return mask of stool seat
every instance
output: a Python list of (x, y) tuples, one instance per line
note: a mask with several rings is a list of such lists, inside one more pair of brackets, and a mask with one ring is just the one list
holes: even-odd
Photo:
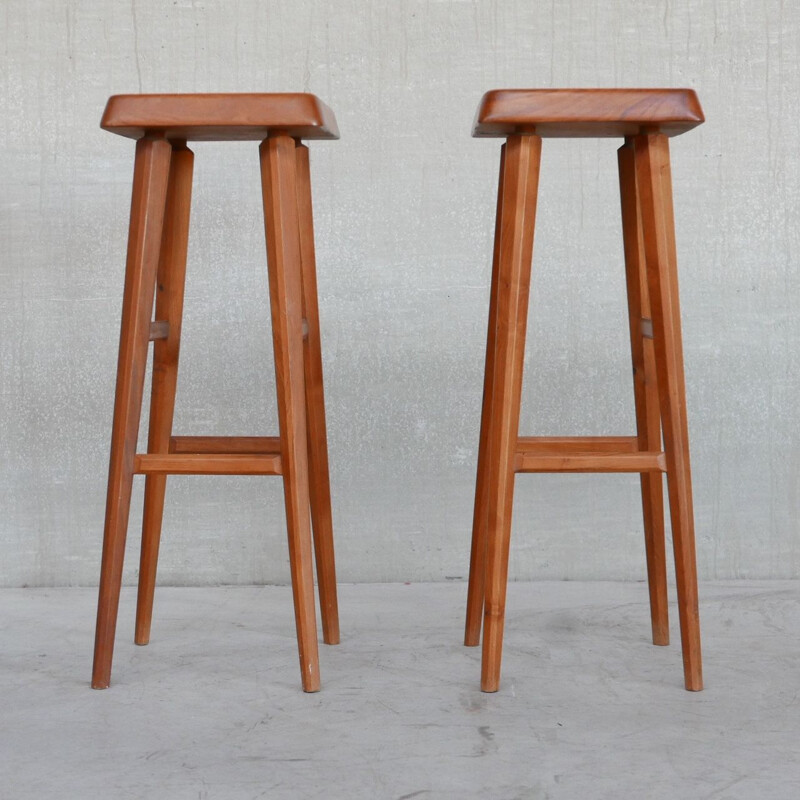
[(534, 133), (541, 137), (622, 137), (648, 133), (660, 133), (670, 136), (678, 135), (704, 122), (703, 112), (695, 92), (690, 89), (512, 89), (488, 91), (483, 97), (478, 109), (473, 129), (474, 137), (503, 137), (520, 133)]
[(117, 95), (109, 98), (101, 122), (102, 129), (130, 138), (139, 139), (148, 134), (163, 135), (166, 139), (199, 141), (264, 140), (271, 133), (279, 131), (297, 139), (339, 139), (339, 133), (333, 111), (314, 95), (307, 93), (236, 93), (232, 94), (157, 94)]

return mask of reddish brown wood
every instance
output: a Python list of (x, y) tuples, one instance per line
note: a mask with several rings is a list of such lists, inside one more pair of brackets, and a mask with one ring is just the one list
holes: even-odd
[(92, 679), (92, 688), (103, 689), (109, 685), (131, 495), (134, 463), (142, 400), (150, 327), (170, 165), (171, 147), (167, 141), (147, 138), (137, 141), (124, 295), (123, 302), (114, 416), (112, 430), (108, 488)]
[[(481, 686), (484, 691), (496, 691), (499, 681), (514, 472), (641, 472), (653, 642), (668, 644), (662, 472), (667, 471), (677, 577), (686, 689), (701, 690), (702, 678), (690, 468), (668, 144), (668, 138), (704, 121), (695, 93), (687, 90), (513, 90), (487, 93), (478, 111), (475, 136), (509, 136), (501, 181), (502, 200), (495, 240), (495, 253), (473, 534), (465, 644), (477, 644), (481, 626), (475, 622), (476, 609), (484, 608), (484, 635)], [(532, 160), (523, 168), (522, 147), (534, 149), (536, 176), (542, 136), (613, 136), (628, 137), (618, 153), (637, 425), (636, 437), (521, 437), (517, 435), (536, 185)]]
[(154, 341), (168, 338), (170, 333), (169, 324), (167, 321), (159, 320), (151, 323), (150, 327), (149, 340)]
[(308, 692), (319, 691), (320, 683), (314, 600), (311, 534), (309, 512), (309, 488), (304, 376), (301, 260), (295, 143), (291, 136), (279, 135), (265, 140), (260, 148), (271, 309), (286, 512), (295, 614), (303, 689)]
[(623, 137), (648, 132), (660, 132), (670, 136), (682, 133), (704, 122), (703, 112), (695, 92), (689, 89), (504, 89), (487, 92), (481, 101), (473, 128), (473, 135), (481, 137), (504, 137), (520, 133), (534, 133), (543, 137)]
[(518, 453), (514, 463), (515, 471), (521, 473), (577, 472), (600, 473), (623, 473), (630, 472), (643, 473), (647, 472), (658, 473), (665, 471), (666, 466), (663, 453), (659, 451), (653, 452), (603, 452), (594, 454), (580, 453), (574, 454), (540, 453), (523, 451)]
[(536, 136), (512, 136), (506, 141), (498, 264), (497, 324), (495, 335), (492, 416), (488, 438), (488, 518), (481, 687), (483, 691), (493, 692), (498, 690), (501, 663), (514, 481), (514, 463), (517, 443), (528, 301), (541, 146), (541, 139)]
[[(325, 642), (338, 643), (339, 635), (314, 254), (308, 151), (292, 137), (338, 138), (333, 113), (312, 94), (262, 95), (181, 95), (119, 96), (109, 99), (102, 127), (138, 139), (111, 455), (106, 521), (92, 686), (105, 689), (109, 682), (133, 473), (146, 474), (140, 582), (135, 641), (144, 645), (149, 639), (166, 480), (168, 474), (283, 475), (294, 601), (303, 689), (315, 692), (319, 687), (309, 505), (313, 514)], [(281, 437), (172, 436), (188, 233), (193, 158), (185, 139), (265, 139), (260, 150)], [(155, 341), (148, 453), (135, 454), (148, 341)], [(151, 320), (156, 274), (158, 281), (155, 322)]]
[(640, 450), (638, 437), (518, 437), (515, 470), (519, 472), (663, 472), (665, 468), (664, 454), (659, 450), (648, 451)]
[[(189, 227), (193, 163), (193, 153), (181, 143), (173, 146), (157, 280), (155, 315), (160, 322), (151, 324), (151, 339), (154, 326), (161, 326), (166, 335), (156, 339), (154, 347), (148, 446), (148, 453), (168, 453), (172, 426), (176, 389)], [(166, 483), (166, 474), (151, 474), (146, 477), (135, 632), (135, 643), (141, 645), (149, 643)]]
[(227, 437), (205, 436), (181, 436), (170, 438), (169, 452), (179, 454), (280, 454), (280, 437)]
[(675, 559), (685, 683), (687, 690), (697, 691), (703, 688), (692, 494), (678, 287), (668, 139), (662, 135), (643, 135), (634, 139), (635, 161), (654, 335), (658, 387), (667, 469), (667, 479)]
[(178, 94), (116, 95), (109, 98), (101, 123), (101, 128), (136, 140), (147, 134), (186, 141), (263, 140), (272, 133), (281, 132), (300, 139), (337, 139), (339, 135), (333, 112), (316, 96), (306, 93), (254, 94)]
[(337, 644), (340, 640), (330, 487), (320, 328), (317, 285), (309, 156), (308, 148), (299, 144), (296, 149), (298, 212), (302, 269), (303, 315), (305, 323), (304, 353), (305, 401), (306, 405), (310, 507), (324, 643)]
[(639, 449), (637, 437), (627, 436), (597, 437), (584, 436), (576, 437), (522, 437), (518, 437), (517, 448), (518, 452), (529, 452), (537, 455), (560, 454), (636, 453)]
[(464, 643), (467, 647), (479, 645), (484, 606), (486, 557), (488, 526), (488, 467), (489, 463), (488, 442), (493, 412), (492, 402), (494, 382), (494, 358), (497, 318), (499, 254), (502, 213), (503, 185), (506, 145), (501, 146), (500, 169), (496, 212), (494, 245), (489, 308), (481, 423), (479, 444), (473, 524)]
[(154, 453), (136, 455), (134, 463), (134, 473), (152, 476), (165, 476), (170, 474), (217, 475), (282, 475), (281, 457), (277, 454), (176, 454)]
[[(622, 220), (633, 373), (633, 380), (637, 428), (638, 449), (644, 451), (661, 449), (661, 426), (653, 338), (642, 334), (642, 319), (650, 320), (650, 308), (636, 177), (633, 143), (630, 139), (618, 150)], [(660, 474), (641, 473), (641, 486), (647, 569), (653, 644), (669, 645), (669, 634), (666, 556), (664, 522), (663, 479)]]

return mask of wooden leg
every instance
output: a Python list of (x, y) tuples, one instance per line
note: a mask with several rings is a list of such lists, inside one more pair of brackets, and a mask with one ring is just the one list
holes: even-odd
[(137, 142), (119, 353), (110, 459), (108, 489), (92, 680), (92, 688), (103, 689), (109, 685), (131, 495), (134, 463), (141, 409), (153, 300), (161, 239), (172, 146), (166, 140), (145, 138)]
[(306, 414), (308, 429), (308, 460), (310, 505), (324, 643), (336, 645), (340, 641), (329, 472), (318, 301), (309, 161), (309, 152), (306, 146), (298, 144), (296, 148), (297, 174), (298, 213), (302, 267), (303, 315), (306, 325), (304, 340), (304, 365)]
[(274, 347), (282, 464), (294, 604), (303, 689), (308, 692), (318, 691), (320, 686), (315, 612), (309, 503), (309, 486), (303, 352), (301, 258), (298, 216), (295, 141), (287, 135), (276, 135), (265, 140), (260, 147), (261, 169)]
[(505, 143), (501, 149), (492, 273), (491, 282), (482, 409), (473, 520), (473, 526), (464, 642), (466, 646), (477, 646), (480, 641), (481, 625), (484, 607), (485, 574), (488, 519), (488, 469), (489, 459), (488, 446), (489, 432), (493, 414), (494, 370), (494, 357), (497, 317), (498, 271), (503, 190), (503, 180), (506, 148)]
[[(657, 382), (652, 334), (647, 328), (651, 316), (636, 181), (633, 144), (629, 139), (618, 153), (622, 215), (633, 370), (634, 391), (639, 451), (661, 451), (661, 429)], [(641, 486), (653, 644), (669, 645), (666, 560), (664, 526), (663, 480), (660, 473), (641, 473)]]
[(516, 135), (507, 138), (505, 155), (498, 269), (492, 412), (487, 444), (488, 460), (488, 514), (481, 689), (488, 692), (498, 691), (502, 649), (514, 480), (514, 463), (517, 446), (526, 325), (541, 146), (541, 138), (533, 135)]
[(636, 168), (652, 315), (658, 386), (663, 429), (676, 573), (685, 683), (687, 690), (697, 691), (703, 688), (691, 478), (678, 288), (668, 139), (663, 134), (637, 136), (634, 140)]
[[(157, 281), (155, 319), (169, 324), (167, 337), (154, 342), (153, 372), (148, 439), (148, 453), (168, 453), (174, 412), (184, 291), (194, 153), (183, 145), (173, 145)], [(149, 642), (167, 474), (148, 474), (145, 480), (144, 506), (139, 581), (135, 633), (135, 643), (142, 646)]]

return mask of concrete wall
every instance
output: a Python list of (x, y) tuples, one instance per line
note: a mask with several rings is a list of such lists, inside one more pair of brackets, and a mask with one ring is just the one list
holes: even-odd
[[(672, 144), (700, 571), (706, 577), (798, 577), (800, 565), (797, 513), (800, 488), (800, 313), (800, 153), (795, 132), (800, 114), (800, 6), (775, 0), (620, 0), (616, 2), (268, 0), (2, 0), (0, 15), (0, 585), (93, 584), (98, 575), (133, 149), (131, 142), (100, 131), (98, 123), (107, 96), (120, 92), (312, 91), (333, 106), (341, 126), (342, 141), (311, 145), (339, 576), (346, 581), (442, 580), (467, 573), (499, 142), (470, 139), (471, 116), (483, 91), (500, 86), (690, 86), (697, 89), (709, 122)], [(545, 142), (521, 430), (533, 434), (625, 434), (633, 427), (614, 141)], [(277, 431), (256, 150), (253, 145), (198, 145), (177, 433), (266, 434)], [(520, 476), (518, 480), (510, 573), (516, 578), (643, 578), (644, 562), (636, 476)], [(165, 584), (280, 582), (288, 579), (281, 485), (275, 478), (171, 478), (160, 577)], [(141, 488), (135, 490), (126, 575), (135, 575)]]

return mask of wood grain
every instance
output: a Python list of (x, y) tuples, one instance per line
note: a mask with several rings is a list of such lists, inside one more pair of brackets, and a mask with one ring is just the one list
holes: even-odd
[(571, 454), (547, 453), (542, 454), (523, 451), (517, 454), (514, 464), (515, 472), (522, 473), (578, 472), (596, 473), (663, 472), (667, 468), (663, 452), (605, 452), (594, 454), (583, 453)]
[(473, 127), (473, 135), (479, 137), (504, 137), (521, 133), (535, 133), (542, 137), (624, 137), (646, 132), (660, 132), (670, 136), (680, 134), (702, 123), (705, 119), (698, 98), (692, 89), (503, 89), (486, 92), (480, 103)]
[(587, 454), (610, 453), (633, 453), (639, 449), (637, 437), (627, 436), (613, 436), (601, 437), (581, 436), (577, 437), (567, 436), (552, 437), (538, 436), (534, 437), (520, 436), (517, 442), (517, 452), (530, 452), (538, 455), (551, 454)]
[(679, 303), (668, 139), (662, 135), (647, 135), (634, 138), (636, 175), (641, 207), (641, 216), (654, 335), (657, 376), (667, 469), (667, 478), (675, 559), (685, 683), (687, 690), (698, 691), (703, 688), (692, 493)]
[(229, 94), (171, 94), (115, 95), (108, 100), (101, 122), (102, 129), (134, 139), (147, 135), (157, 135), (172, 139), (198, 141), (263, 140), (272, 133), (279, 132), (301, 139), (338, 139), (339, 133), (333, 113), (318, 97), (307, 93)]
[(179, 454), (280, 454), (280, 437), (237, 437), (205, 436), (174, 436), (170, 438), (169, 452)]
[(514, 483), (514, 462), (518, 432), (524, 350), (541, 147), (541, 139), (536, 136), (512, 136), (506, 141), (498, 266), (497, 322), (495, 337), (492, 404), (492, 417), (488, 439), (488, 520), (481, 686), (483, 691), (494, 692), (499, 688)]
[(488, 531), (489, 451), (489, 435), (494, 413), (492, 401), (494, 390), (494, 362), (497, 316), (497, 312), (503, 192), (506, 145), (501, 146), (500, 168), (496, 211), (495, 230), (485, 362), (484, 381), (473, 521), (464, 644), (476, 647), (479, 643), (484, 606), (486, 557)]
[(298, 144), (296, 148), (298, 212), (302, 269), (302, 303), (306, 334), (303, 341), (308, 454), (310, 510), (311, 515), (321, 617), (324, 643), (337, 644), (340, 638), (334, 548), (323, 374), (313, 223), (309, 152), (306, 146)]
[(216, 475), (279, 475), (283, 474), (280, 454), (172, 454), (152, 453), (135, 456), (134, 473), (152, 476), (165, 476), (169, 474)]
[[(637, 448), (644, 451), (662, 449), (661, 427), (654, 345), (652, 339), (652, 323), (643, 326), (642, 321), (651, 319), (640, 208), (637, 186), (633, 142), (629, 138), (618, 152), (618, 161), (630, 334), (633, 369), (633, 382), (637, 431)], [(650, 604), (652, 638), (654, 645), (669, 645), (669, 633), (663, 487), (662, 475), (643, 473), (640, 480), (642, 500), (647, 570)]]
[(271, 310), (282, 462), (291, 573), (300, 663), (303, 689), (309, 693), (320, 689), (318, 648), (316, 634), (309, 499), (308, 454), (304, 380), (302, 269), (298, 214), (295, 142), (290, 136), (278, 135), (265, 140), (260, 147), (260, 152)]
[[(151, 324), (151, 338), (154, 325), (162, 325), (168, 336), (156, 338), (154, 347), (150, 411), (148, 437), (148, 453), (167, 453), (172, 428), (176, 391), (187, 254), (194, 155), (183, 143), (175, 143), (172, 150), (169, 181), (157, 279), (155, 314), (160, 323)], [(145, 484), (140, 563), (134, 642), (140, 645), (149, 643), (166, 486), (166, 474), (148, 474)]]
[(108, 487), (92, 678), (92, 688), (103, 689), (109, 686), (112, 661), (136, 450), (143, 393), (151, 317), (158, 264), (172, 148), (166, 140), (145, 138), (137, 141), (132, 197), (114, 412), (112, 429)]

